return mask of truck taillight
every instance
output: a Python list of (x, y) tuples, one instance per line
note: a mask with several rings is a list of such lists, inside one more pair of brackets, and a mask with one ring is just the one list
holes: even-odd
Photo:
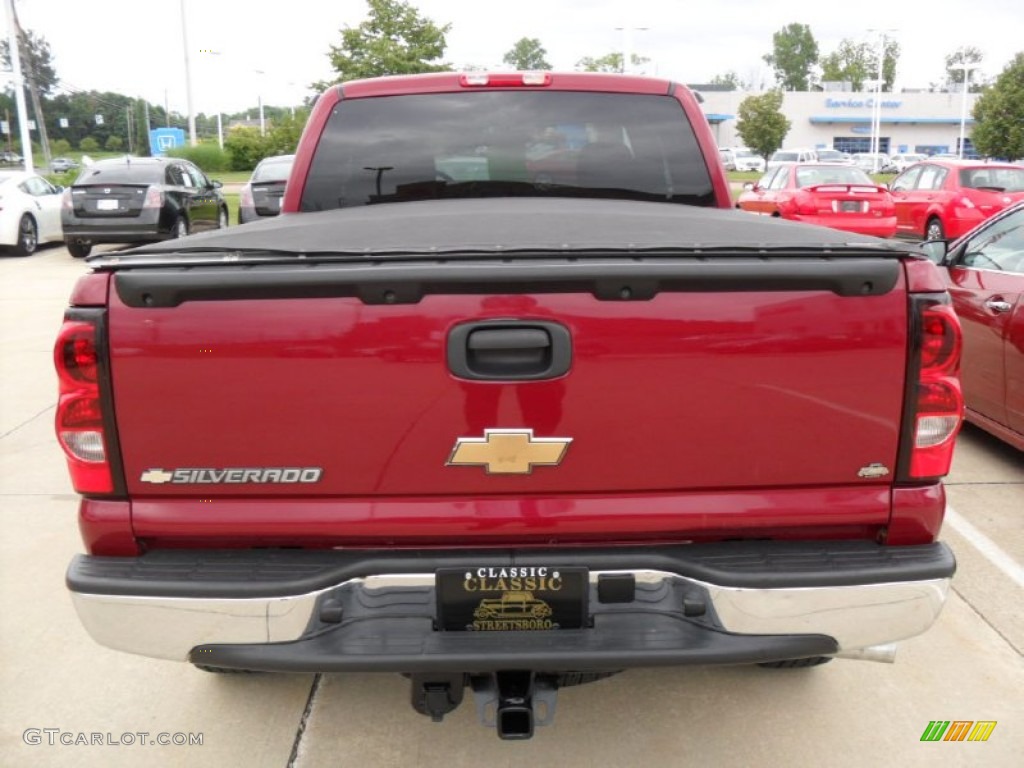
[(102, 310), (70, 310), (60, 331), (54, 350), (54, 360), (59, 382), (59, 397), (56, 415), (56, 430), (58, 439), (65, 453), (73, 485), (80, 494), (102, 494), (114, 492), (114, 485), (101, 388), (101, 362), (98, 345), (98, 328), (102, 315)]
[(240, 207), (254, 208), (254, 198), (251, 185), (246, 183), (241, 190), (239, 203)]
[(69, 211), (73, 211), (73, 206), (72, 193), (71, 188), (65, 188), (62, 194), (61, 204), (63, 209)]
[(959, 370), (962, 346), (960, 323), (944, 294), (911, 295), (914, 318), (915, 337), (912, 342), (910, 371), (912, 379), (908, 389), (906, 421), (904, 435), (910, 442), (901, 458), (901, 479), (913, 481), (936, 479), (947, 474), (952, 460), (955, 437), (962, 423), (964, 404), (959, 379)]

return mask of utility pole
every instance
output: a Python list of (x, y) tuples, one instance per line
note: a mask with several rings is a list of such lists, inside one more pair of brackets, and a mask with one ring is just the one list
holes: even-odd
[(965, 47), (961, 49), (961, 61), (960, 66), (954, 68), (963, 70), (963, 78), (961, 112), (958, 151), (958, 159), (963, 158), (966, 135), (967, 103), (967, 98), (970, 72), (980, 67), (967, 64), (967, 49)]
[(875, 85), (875, 96), (872, 107), (871, 146), (873, 172), (878, 173), (881, 169), (881, 163), (879, 155), (881, 151), (881, 99), (883, 76), (883, 67), (885, 56), (886, 33), (899, 31), (895, 29), (872, 29), (867, 32), (877, 32), (879, 36), (877, 79)]
[(635, 31), (646, 31), (650, 28), (644, 27), (616, 27), (615, 29), (623, 32), (623, 48), (621, 73), (631, 73), (633, 53), (633, 38), (632, 33)]
[[(149, 105), (148, 100), (144, 100), (144, 109), (145, 131), (147, 146), (150, 146), (150, 134), (151, 126), (150, 122)], [(152, 154), (152, 150), (149, 150), (149, 154)]]
[(5, 9), (8, 23), (8, 33), (9, 49), (12, 65), (12, 72), (22, 148), (24, 159), (24, 169), (28, 172), (34, 172), (34, 161), (32, 153), (32, 145), (28, 125), (28, 120), (24, 94), (24, 80), (21, 66), (19, 30), (12, 0), (4, 0)]
[[(37, 81), (32, 59), (30, 57), (26, 63), (28, 67), (26, 72), (27, 82), (39, 133), (41, 146), (44, 158), (44, 167), (50, 168), (52, 158), (44, 116), (42, 110)], [(26, 39), (26, 49), (30, 50), (27, 44), (27, 37), (21, 27), (17, 15), (16, 9), (13, 9), (14, 23), (19, 40)]]
[(190, 54), (187, 35), (187, 24), (185, 6), (185, 0), (180, 0), (180, 5), (182, 28), (182, 36), (184, 55), (185, 72), (187, 96), (188, 122), (190, 141), (191, 146), (196, 146), (198, 142), (196, 134), (195, 115), (193, 110), (192, 85), (190, 70)]

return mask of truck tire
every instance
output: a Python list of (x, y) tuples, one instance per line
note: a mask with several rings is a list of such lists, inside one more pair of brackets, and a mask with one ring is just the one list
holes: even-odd
[(770, 662), (761, 662), (757, 665), (764, 668), (779, 669), (793, 669), (813, 667), (827, 663), (834, 659), (830, 656), (815, 656), (810, 657)]
[(92, 248), (92, 243), (88, 241), (84, 241), (76, 239), (66, 239), (65, 242), (66, 249), (73, 258), (79, 259), (87, 257), (90, 253)]

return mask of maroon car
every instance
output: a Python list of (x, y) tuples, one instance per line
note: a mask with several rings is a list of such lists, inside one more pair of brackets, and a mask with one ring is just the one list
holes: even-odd
[(1024, 202), (985, 222), (945, 249), (945, 243), (933, 243), (928, 246), (932, 253), (942, 257), (941, 264), (947, 268), (948, 288), (963, 329), (963, 354), (962, 383), (968, 420), (1024, 452)]
[(950, 160), (930, 160), (910, 167), (896, 178), (890, 185), (896, 207), (897, 233), (929, 240), (958, 238), (994, 214), (1024, 198), (1024, 167), (1013, 164)]
[(737, 207), (743, 210), (863, 234), (881, 237), (891, 237), (896, 231), (895, 211), (890, 193), (870, 179), (866, 173), (858, 168), (827, 164), (786, 163), (774, 167), (756, 184), (742, 194), (737, 201)]

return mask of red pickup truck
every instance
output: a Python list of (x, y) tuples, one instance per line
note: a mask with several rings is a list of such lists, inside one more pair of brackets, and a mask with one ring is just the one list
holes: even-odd
[(892, 643), (924, 632), (941, 611), (956, 563), (937, 537), (944, 513), (943, 486), (964, 407), (957, 378), (961, 333), (938, 271), (913, 246), (788, 222), (758, 220), (734, 209), (707, 122), (690, 90), (666, 81), (623, 76), (449, 73), (346, 83), (322, 94), (304, 132), (279, 218), (128, 251), (95, 255), (74, 293), (54, 353), (61, 386), (56, 428), (80, 501), (80, 524), (87, 553), (74, 558), (66, 579), (82, 623), (98, 642), (123, 651), (190, 662), (205, 669), (298, 672), (389, 671), (410, 677), (414, 709), (439, 721), (472, 690), (483, 719), (505, 739), (527, 738), (551, 717), (557, 689), (633, 667), (696, 664), (814, 665), (838, 656), (890, 660)]

